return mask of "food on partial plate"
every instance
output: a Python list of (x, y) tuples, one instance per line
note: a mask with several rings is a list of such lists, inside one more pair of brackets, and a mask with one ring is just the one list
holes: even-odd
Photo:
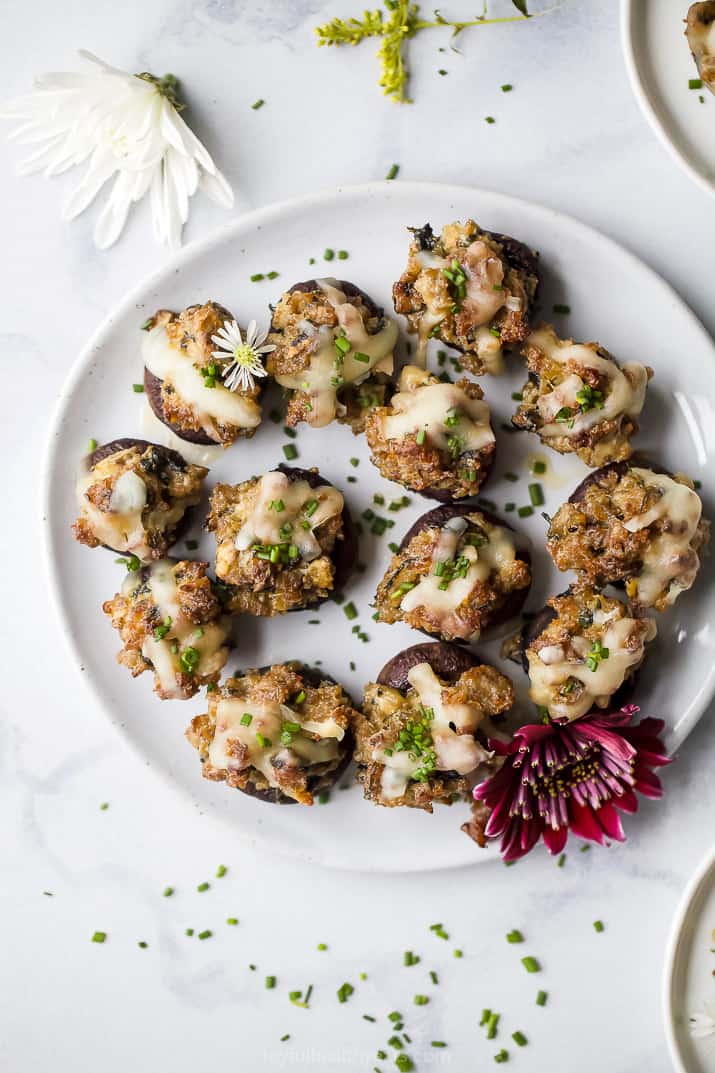
[(229, 655), (228, 638), (231, 626), (230, 618), (222, 612), (220, 592), (207, 574), (208, 562), (165, 558), (128, 573), (118, 594), (104, 603), (103, 609), (119, 633), (124, 646), (117, 655), (117, 661), (127, 667), (134, 678), (149, 669), (154, 672), (154, 690), (161, 699), (187, 699), (195, 695), (202, 686), (216, 683)]
[(490, 421), (490, 412), (479, 385), (465, 378), (455, 382), (445, 382), (415, 365), (407, 365), (402, 369), (397, 390), (388, 404), (371, 410), (367, 418), (366, 437), (372, 452), (372, 460), (384, 477), (437, 500), (448, 501), (476, 494), (488, 476), (495, 452), (495, 438)]
[(160, 309), (144, 326), (147, 333), (143, 341), (144, 385), (147, 399), (156, 417), (178, 437), (194, 444), (231, 446), (239, 437), (252, 438), (261, 420), (260, 378), (267, 376), (261, 360), (269, 348), (253, 321), (243, 333), (231, 313), (215, 302), (209, 301), (202, 305), (192, 305), (178, 314)]
[(546, 546), (559, 569), (576, 571), (580, 584), (600, 588), (610, 583), (624, 583), (629, 602), (635, 609), (652, 607), (662, 612), (694, 583), (700, 564), (700, 555), (709, 542), (710, 524), (702, 516), (702, 503), (690, 480), (682, 474), (674, 475), (624, 462), (610, 464), (589, 475), (551, 518)]
[(227, 605), (231, 611), (263, 616), (272, 616), (317, 605), (342, 588), (354, 563), (356, 548), (355, 532), (342, 494), (316, 471), (280, 466), (278, 469), (235, 485), (217, 484), (212, 492), (206, 528), (214, 533), (217, 542), (216, 576), (228, 586)]
[(636, 617), (623, 602), (592, 589), (570, 591), (548, 600), (546, 608), (525, 625), (518, 640), (518, 653), (530, 680), (529, 697), (553, 719), (570, 721), (596, 709), (614, 709), (625, 701), (633, 686), (635, 674), (643, 661), (647, 643), (654, 639), (657, 629), (652, 619)]
[(699, 73), (703, 82), (711, 91), (715, 93), (715, 0), (706, 0), (691, 5), (687, 13), (685, 34)]
[(283, 294), (274, 309), (269, 340), (276, 348), (268, 359), (268, 371), (288, 393), (287, 424), (292, 427), (303, 421), (317, 429), (336, 420), (351, 426), (354, 432), (363, 431), (366, 413), (384, 400), (393, 370), (393, 353), (398, 337), (397, 326), (369, 296), (350, 282), (325, 278), (297, 283)]
[(441, 642), (412, 646), (388, 662), (376, 679), (365, 686), (362, 712), (356, 723), (356, 760), (358, 764), (358, 780), (363, 784), (365, 797), (379, 805), (416, 807), (432, 812), (434, 803), (450, 804), (469, 793), (476, 770), (492, 758), (486, 747), (487, 737), (496, 733), (491, 719), (505, 715), (514, 702), (514, 692), (510, 680), (463, 648)]
[(199, 502), (207, 468), (187, 463), (176, 451), (140, 439), (126, 438), (112, 441), (96, 448), (86, 457), (76, 484), (79, 517), (71, 528), (76, 540), (92, 548), (102, 546), (145, 562), (163, 558), (186, 526), (189, 510)]
[(315, 797), (330, 789), (350, 762), (353, 749), (352, 725), (357, 715), (345, 690), (324, 672), (307, 667), (297, 661), (236, 673), (208, 694), (208, 713), (195, 717), (187, 731), (188, 741), (199, 751), (204, 778), (221, 781), (250, 795), (278, 804), (297, 802), (304, 805), (312, 805)]
[(543, 443), (560, 453), (575, 453), (587, 466), (598, 467), (608, 462), (626, 460), (632, 453), (630, 438), (639, 430), (636, 421), (644, 405), (647, 384), (653, 374), (649, 367), (632, 362), (621, 365), (598, 343), (577, 343), (569, 339), (559, 339), (551, 325), (542, 325), (529, 336), (522, 349), (529, 371), (529, 377), (521, 392), (522, 398), (511, 422), (516, 428), (536, 432)]
[(478, 375), (503, 371), (503, 347), (521, 343), (530, 332), (529, 318), (539, 283), (537, 255), (524, 244), (508, 236), (483, 230), (471, 219), (462, 224), (457, 222), (446, 225), (437, 236), (430, 225), (410, 229), (413, 235), (406, 269), (392, 288), (395, 311), (406, 316), (409, 330), (418, 334), (418, 362), (424, 367), (428, 340), (434, 338), (462, 352), (461, 365)]
[(403, 620), (410, 626), (446, 641), (477, 641), (485, 629), (502, 623), (518, 614), (526, 599), (531, 582), (530, 553), (524, 548), (519, 549), (517, 534), (505, 523), (482, 509), (464, 504), (451, 504), (434, 508), (417, 520), (404, 537), (377, 589), (375, 603), (378, 621), (391, 623)]

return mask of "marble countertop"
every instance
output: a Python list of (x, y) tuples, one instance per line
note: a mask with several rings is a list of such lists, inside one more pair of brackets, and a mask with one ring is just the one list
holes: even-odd
[[(660, 976), (666, 936), (684, 882), (710, 845), (715, 793), (710, 715), (705, 716), (665, 775), (666, 799), (629, 820), (627, 845), (568, 854), (564, 868), (540, 852), (509, 870), (498, 863), (444, 875), (376, 876), (315, 871), (247, 847), (176, 798), (143, 766), (96, 709), (71, 665), (50, 608), (43, 573), (22, 568), (41, 559), (37, 481), (53, 401), (80, 345), (129, 286), (165, 261), (167, 252), (151, 244), (146, 206), (140, 206), (116, 248), (100, 254), (91, 247), (91, 214), (68, 226), (58, 219), (63, 182), (17, 178), (11, 166), (16, 152), (0, 148), (3, 319), (0, 331), (7, 401), (0, 434), (6, 461), (6, 499), (26, 524), (7, 526), (0, 570), (5, 609), (0, 631), (6, 678), (0, 727), (0, 850), (0, 1068), (10, 1073), (156, 1073), (228, 1068), (240, 1070), (319, 1069), (349, 1073), (396, 1067), (375, 1057), (390, 1033), (389, 1010), (403, 1010), (417, 1069), (487, 1070), (500, 1046), (509, 1045), (512, 1065), (526, 1073), (665, 1073), (669, 1068), (660, 1015)], [(679, 171), (644, 122), (630, 93), (620, 50), (617, 4), (568, 0), (558, 13), (525, 26), (479, 28), (460, 39), (460, 53), (438, 53), (448, 36), (435, 30), (413, 43), (415, 105), (400, 107), (380, 97), (372, 45), (349, 52), (315, 49), (311, 27), (327, 18), (362, 8), (360, 0), (124, 0), (76, 0), (60, 9), (48, 0), (29, 0), (6, 11), (0, 97), (24, 92), (35, 73), (75, 67), (75, 48), (84, 47), (129, 70), (172, 71), (184, 80), (193, 123), (238, 192), (237, 212), (312, 189), (379, 178), (397, 161), (401, 177), (480, 185), (555, 206), (617, 238), (672, 282), (712, 332), (714, 248), (705, 238), (714, 203)], [(222, 211), (197, 198), (186, 237), (189, 241), (224, 223)], [(486, 1005), (504, 1014), (500, 1039), (486, 1042), (477, 1022)], [(440, 976), (429, 1006), (412, 1005), (430, 969)], [(314, 985), (310, 1011), (290, 1005), (287, 992)], [(522, 950), (541, 959), (541, 976), (526, 975), (518, 961)], [(503, 935), (512, 928), (523, 930), (527, 946), (510, 948)], [(357, 988), (349, 1002), (339, 1005), (335, 992), (345, 980)], [(184, 936), (186, 927), (213, 930), (208, 942)], [(442, 921), (451, 939), (441, 943), (428, 928)], [(517, 1028), (531, 1041), (523, 1050), (510, 1044)], [(550, 993), (546, 1009), (534, 1005), (538, 987)], [(454, 0), (449, 11), (465, 18), (470, 5)], [(418, 966), (403, 967), (406, 949), (422, 957)], [(95, 929), (108, 932), (104, 946), (88, 941)]]

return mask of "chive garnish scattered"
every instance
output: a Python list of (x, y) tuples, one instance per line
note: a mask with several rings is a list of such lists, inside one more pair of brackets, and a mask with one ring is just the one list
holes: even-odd
[(566, 304), (554, 304), (552, 308), (554, 313), (565, 315), (570, 314), (571, 310), (570, 306)]
[(200, 932), (197, 936), (199, 940), (204, 940), (212, 936), (212, 931), (208, 929), (203, 930), (205, 931)]
[(282, 450), (285, 458), (290, 461), (296, 459), (298, 456), (298, 452), (297, 448), (294, 443), (291, 443), (283, 445)]
[(420, 957), (416, 955), (410, 950), (404, 952), (403, 959), (403, 964), (406, 966), (412, 966), (418, 964), (420, 961)]
[(386, 176), (386, 180), (393, 180), (397, 177), (399, 170), (399, 164), (392, 164)]
[(276, 985), (276, 978), (273, 974), (265, 978), (265, 989), (274, 989)]
[(262, 281), (266, 276), (262, 273), (256, 273), (250, 276), (250, 282), (257, 282)]
[(562, 853), (557, 860), (557, 867), (561, 868), (564, 866), (566, 859), (566, 854)]
[(226, 919), (226, 924), (232, 926), (236, 926), (238, 923), (238, 918), (232, 917), (230, 917)]
[(434, 1048), (444, 1048), (447, 1046), (446, 1042), (442, 1041), (431, 1041), (431, 1046)]
[(533, 483), (528, 486), (529, 494), (532, 506), (540, 506), (544, 504), (544, 497), (541, 485), (537, 483)]
[(528, 973), (536, 973), (540, 971), (540, 965), (536, 958), (531, 956), (527, 956), (521, 959), (521, 960), (524, 967)]
[(461, 959), (463, 956), (463, 952), (461, 949), (457, 948), (453, 951), (453, 956), (458, 959)]
[(344, 982), (337, 992), (337, 996), (340, 1003), (345, 1003), (354, 992), (354, 987), (350, 983)]
[(508, 943), (520, 943), (524, 941), (522, 933), (518, 929), (514, 929), (506, 934), (506, 939)]
[(216, 873), (216, 877), (221, 878), (226, 875), (227, 871), (227, 867), (222, 864), (217, 867)]
[(259, 110), (265, 103), (265, 99), (257, 99), (251, 106), (252, 110)]
[(513, 85), (511, 84), (503, 84), (501, 87), (502, 92), (509, 92), (513, 90)]
[(170, 886), (168, 886), (163, 890), (163, 895), (164, 897), (168, 897), (172, 896), (174, 892), (174, 888)]
[(536, 1003), (539, 1006), (545, 1006), (547, 1001), (548, 993), (542, 990), (537, 992)]
[(96, 439), (90, 438), (88, 445), (88, 450), (90, 453), (97, 449), (98, 443)]
[(692, 78), (694, 79), (689, 79), (688, 86), (690, 90), (698, 90), (702, 88), (703, 84), (702, 79), (698, 78)]
[(107, 937), (107, 933), (102, 931), (95, 931), (92, 936), (91, 941), (95, 943), (104, 943)]
[(490, 116), (486, 116), (484, 121), (488, 124), (493, 124), (496, 122), (495, 121), (494, 117)]
[(107, 802), (103, 802), (100, 806), (100, 810), (105, 811), (109, 808), (109, 803)]
[(533, 506), (525, 506), (518, 508), (517, 513), (519, 517), (530, 517), (533, 513)]
[(546, 463), (540, 460), (534, 460), (532, 467), (532, 472), (536, 475), (541, 475), (545, 473), (547, 469)]
[(418, 1006), (422, 1006), (429, 1003), (429, 996), (422, 994), (416, 994), (413, 998), (413, 1003)]
[(349, 621), (353, 620), (358, 617), (358, 612), (353, 602), (349, 601), (343, 608), (344, 614)]
[(363, 1013), (362, 1018), (369, 1022), (374, 1023), (376, 1023), (377, 1019), (373, 1015), (364, 1014)]
[(492, 1039), (496, 1037), (498, 1023), (500, 1019), (500, 1014), (495, 1012), (490, 1014), (486, 1024), (487, 1030), (487, 1039)]
[(197, 886), (197, 892), (204, 892), (210, 888), (210, 884), (205, 881)]
[(500, 1064), (508, 1061), (508, 1051), (503, 1048), (494, 1056), (494, 1061)]
[(526, 1046), (528, 1042), (527, 1038), (524, 1035), (521, 1031), (518, 1030), (512, 1033), (512, 1038), (517, 1045), (521, 1047)]
[(434, 985), (438, 985), (439, 982), (437, 974), (435, 971), (430, 971), (429, 975), (431, 980)]
[(604, 932), (604, 923), (600, 920), (596, 920), (593, 924), (594, 930), (598, 933)]
[(431, 924), (429, 930), (433, 932), (436, 936), (442, 939), (446, 940), (450, 939), (448, 934), (441, 923)]
[(140, 325), (140, 330), (145, 331), (150, 330), (154, 317), (149, 317)]
[(144, 388), (143, 384), (135, 383), (132, 384), (132, 388), (135, 393), (144, 393)]
[(138, 944), (137, 944), (139, 948), (144, 949), (148, 948), (148, 943), (145, 941), (138, 941)]
[(348, 259), (349, 255), (347, 250), (342, 249), (337, 252), (338, 259), (343, 260)]
[(323, 253), (323, 259), (326, 261), (332, 261), (335, 256), (335, 251), (330, 248), (326, 248)]
[(400, 1073), (410, 1073), (410, 1071), (414, 1070), (414, 1065), (410, 1057), (403, 1053), (399, 1053), (395, 1059), (395, 1063)]
[(185, 935), (189, 937), (193, 936), (194, 932), (194, 929), (190, 927), (185, 928)]

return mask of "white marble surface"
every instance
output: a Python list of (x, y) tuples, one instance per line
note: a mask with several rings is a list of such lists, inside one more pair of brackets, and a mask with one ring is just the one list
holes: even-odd
[[(569, 854), (563, 870), (541, 852), (510, 870), (500, 865), (409, 879), (317, 872), (247, 849), (206, 818), (185, 808), (143, 767), (94, 708), (67, 654), (48, 604), (40, 562), (37, 487), (48, 414), (76, 350), (123, 291), (167, 257), (151, 243), (142, 207), (116, 249), (95, 253), (88, 219), (68, 227), (58, 222), (62, 183), (13, 176), (11, 149), (0, 150), (3, 321), (0, 331), (6, 399), (2, 428), (8, 521), (0, 567), (5, 610), (0, 626), (5, 682), (0, 729), (0, 1069), (9, 1073), (155, 1073), (217, 1068), (363, 1070), (396, 1068), (374, 1056), (389, 1034), (388, 1011), (404, 1011), (418, 1069), (486, 1070), (500, 1046), (508, 1046), (514, 1067), (535, 1073), (663, 1073), (670, 1068), (660, 1020), (660, 972), (665, 939), (680, 889), (711, 841), (713, 807), (711, 716), (706, 716), (665, 775), (667, 798), (630, 821), (627, 846)], [(49, 0), (27, 0), (4, 11), (1, 96), (27, 90), (33, 72), (71, 67), (81, 45), (130, 70), (173, 71), (185, 81), (195, 123), (238, 191), (238, 210), (332, 184), (379, 178), (397, 161), (403, 177), (480, 184), (556, 206), (617, 237), (672, 281), (712, 331), (712, 201), (677, 169), (642, 120), (629, 91), (621, 59), (616, 3), (567, 2), (559, 13), (526, 26), (480, 29), (462, 38), (460, 55), (437, 52), (447, 37), (433, 31), (414, 44), (414, 106), (401, 108), (379, 97), (371, 45), (347, 53), (315, 49), (311, 27), (329, 16), (361, 9), (361, 1), (149, 0), (75, 0), (60, 7)], [(222, 224), (221, 210), (197, 201), (187, 239)], [(503, 1033), (489, 1043), (477, 1026), (484, 1005), (503, 1011)], [(287, 991), (315, 986), (310, 1011), (290, 1006)], [(518, 963), (523, 951), (539, 956), (544, 973), (529, 977)], [(221, 862), (230, 870), (204, 894), (195, 890)], [(528, 938), (524, 948), (507, 946), (503, 933), (518, 926)], [(340, 1006), (334, 992), (346, 980), (357, 986), (351, 1001)], [(183, 936), (186, 926), (215, 932), (205, 943)], [(441, 943), (427, 928), (441, 920), (453, 938)], [(402, 967), (403, 950), (410, 948), (423, 958), (415, 968)], [(517, 1027), (532, 1041), (522, 1051), (509, 1044)], [(415, 992), (435, 993), (428, 1007), (412, 1006)], [(533, 1005), (539, 986), (550, 992), (546, 1009)], [(96, 928), (109, 933), (104, 946), (88, 942)], [(471, 5), (454, 0), (449, 11), (466, 17)], [(424, 1047), (432, 1038), (449, 1041), (447, 1050)], [(440, 973), (438, 989), (425, 981), (429, 968)], [(279, 977), (275, 991), (263, 989), (267, 973)], [(597, 917), (607, 925), (600, 936), (591, 927)]]

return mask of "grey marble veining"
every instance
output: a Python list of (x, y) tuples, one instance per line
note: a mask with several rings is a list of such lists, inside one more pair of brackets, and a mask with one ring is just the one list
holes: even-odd
[[(666, 1073), (669, 1066), (660, 1020), (660, 973), (667, 933), (681, 888), (711, 841), (714, 806), (712, 713), (705, 717), (665, 774), (666, 798), (629, 819), (627, 845), (568, 854), (564, 869), (540, 853), (510, 869), (497, 865), (436, 875), (381, 877), (316, 872), (247, 847), (166, 790), (114, 733), (78, 680), (47, 602), (37, 521), (37, 494), (48, 416), (74, 355), (109, 307), (167, 256), (149, 236), (146, 206), (139, 206), (115, 249), (99, 254), (91, 246), (91, 214), (70, 226), (58, 219), (65, 180), (18, 179), (10, 166), (17, 153), (0, 146), (3, 312), (5, 515), (0, 643), (5, 671), (0, 726), (0, 1069), (7, 1073), (189, 1073), (216, 1068), (242, 1070), (321, 1069), (354, 1073), (395, 1067), (374, 1057), (389, 1034), (388, 1010), (404, 1011), (420, 1070), (488, 1070), (503, 1039), (487, 1043), (477, 1025), (484, 1005), (502, 1011), (505, 1030), (523, 1029), (531, 1044), (510, 1059), (524, 1073)], [(373, 43), (351, 51), (316, 49), (312, 26), (336, 14), (360, 13), (363, 1), (139, 0), (75, 0), (61, 10), (49, 0), (28, 0), (5, 11), (0, 95), (26, 91), (34, 72), (72, 67), (74, 49), (84, 46), (127, 69), (171, 70), (184, 81), (193, 123), (236, 188), (238, 211), (321, 187), (382, 177), (393, 161), (402, 176), (484, 185), (558, 207), (618, 238), (671, 281), (712, 330), (714, 250), (705, 240), (713, 203), (676, 168), (642, 120), (627, 83), (618, 40), (617, 4), (568, 0), (559, 13), (526, 26), (480, 28), (459, 39), (459, 52), (440, 53), (449, 35), (435, 30), (413, 43), (413, 106), (402, 108), (380, 97)], [(195, 239), (225, 222), (221, 211), (197, 197), (185, 237)], [(440, 985), (428, 1007), (412, 1006), (430, 968), (439, 972)], [(291, 1006), (286, 992), (315, 985), (311, 1011)], [(539, 956), (544, 973), (529, 977), (518, 964), (522, 950)], [(524, 949), (507, 946), (503, 934), (518, 926), (528, 939)], [(345, 980), (357, 986), (352, 1000), (341, 1006), (334, 993)], [(440, 944), (428, 929), (442, 920), (452, 939)], [(187, 927), (214, 931), (209, 942), (184, 936)], [(454, 0), (449, 13), (467, 17), (473, 5)], [(402, 966), (406, 948), (422, 957), (418, 967)], [(539, 987), (550, 992), (545, 1010), (533, 1005)], [(97, 928), (109, 933), (104, 947), (88, 941)], [(450, 1042), (443, 1052), (422, 1045), (434, 1038)], [(219, 862), (230, 868), (224, 879), (212, 879)], [(268, 974), (279, 977), (274, 992), (263, 987)], [(599, 936), (591, 925), (599, 917), (607, 927)]]

